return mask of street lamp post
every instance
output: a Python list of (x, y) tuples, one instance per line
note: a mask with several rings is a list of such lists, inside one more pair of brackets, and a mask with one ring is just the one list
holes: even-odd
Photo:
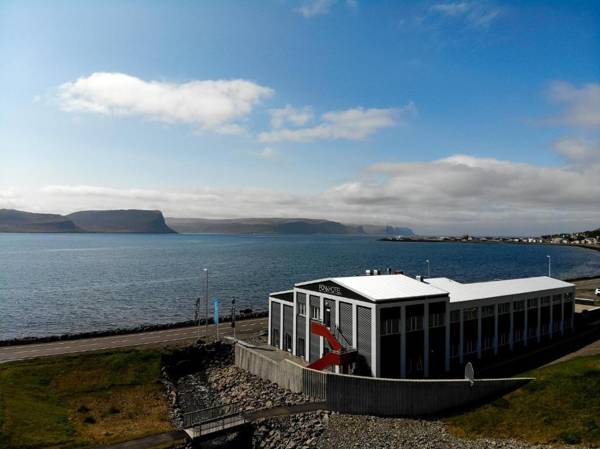
[(546, 256), (548, 260), (548, 277), (551, 277), (551, 256), (549, 255)]
[(208, 268), (204, 268), (204, 271), (206, 275), (205, 280), (205, 338), (208, 338), (208, 326), (209, 306), (208, 285)]
[(427, 277), (429, 278), (431, 277), (430, 270), (430, 260), (428, 259), (425, 261), (427, 265)]

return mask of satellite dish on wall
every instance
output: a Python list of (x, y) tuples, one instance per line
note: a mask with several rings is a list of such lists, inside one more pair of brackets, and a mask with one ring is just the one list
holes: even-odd
[(474, 384), (474, 381), (475, 375), (473, 366), (471, 362), (468, 362), (465, 366), (465, 370), (464, 374), (465, 380), (469, 381), (471, 386), (475, 385)]

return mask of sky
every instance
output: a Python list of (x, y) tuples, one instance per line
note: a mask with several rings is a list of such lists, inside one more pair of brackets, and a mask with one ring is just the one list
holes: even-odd
[(144, 208), (162, 210), (166, 216), (216, 218), (253, 217), (303, 217), (411, 227), (419, 234), (535, 235), (600, 228), (600, 3), (593, 1), (370, 1), (362, 0), (150, 1), (4, 1), (0, 2), (0, 207), (62, 214), (84, 209)]

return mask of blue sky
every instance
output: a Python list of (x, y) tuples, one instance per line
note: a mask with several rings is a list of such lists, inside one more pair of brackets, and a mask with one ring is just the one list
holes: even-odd
[(600, 227), (600, 5), (596, 2), (387, 1), (263, 0), (199, 2), (108, 1), (92, 2), (3, 1), (0, 6), (0, 206), (63, 213), (76, 209), (125, 207), (158, 208), (172, 216), (226, 217), (245, 216), (302, 216), (412, 226), (424, 233), (531, 233)]

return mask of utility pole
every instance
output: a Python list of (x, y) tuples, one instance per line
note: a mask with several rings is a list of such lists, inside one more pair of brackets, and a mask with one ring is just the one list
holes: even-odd
[(205, 338), (208, 338), (208, 325), (209, 307), (208, 286), (208, 268), (204, 268), (205, 276), (206, 274), (205, 281)]
[(546, 256), (548, 260), (548, 277), (551, 277), (551, 256), (549, 255)]

